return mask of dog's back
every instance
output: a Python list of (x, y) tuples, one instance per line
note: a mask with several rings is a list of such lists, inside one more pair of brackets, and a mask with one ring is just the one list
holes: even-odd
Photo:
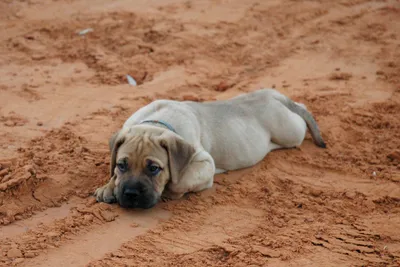
[[(282, 110), (278, 106), (283, 105), (292, 112), (300, 116), (306, 123), (310, 131), (314, 141), (317, 146), (325, 148), (326, 147), (317, 124), (311, 113), (307, 110), (304, 104), (296, 103), (286, 96), (273, 89), (262, 89), (251, 93), (243, 94), (227, 100), (200, 103), (190, 102), (186, 102), (199, 112), (200, 117), (205, 117), (209, 120), (216, 120), (217, 125), (213, 125), (216, 127), (220, 126), (229, 122), (227, 115), (234, 114), (234, 118), (240, 118), (244, 121), (250, 121), (255, 118), (261, 121), (274, 121), (274, 117), (278, 119), (282, 117)], [(271, 128), (272, 124), (267, 127)]]

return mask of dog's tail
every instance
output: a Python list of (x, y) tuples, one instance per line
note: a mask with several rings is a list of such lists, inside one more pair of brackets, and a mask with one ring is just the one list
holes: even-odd
[(326, 144), (323, 139), (317, 123), (312, 115), (306, 108), (303, 104), (297, 103), (296, 103), (289, 98), (281, 94), (279, 94), (279, 96), (275, 98), (278, 100), (288, 108), (288, 109), (297, 114), (304, 119), (307, 125), (307, 126), (311, 133), (314, 143), (318, 146), (322, 148), (326, 148)]

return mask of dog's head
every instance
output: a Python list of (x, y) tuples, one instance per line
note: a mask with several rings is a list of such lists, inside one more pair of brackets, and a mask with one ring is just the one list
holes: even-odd
[(195, 150), (193, 146), (186, 142), (176, 134), (168, 130), (153, 126), (147, 125), (137, 125), (128, 130), (123, 129), (112, 136), (109, 143), (111, 152), (111, 160), (110, 165), (112, 178), (114, 176), (116, 188), (114, 192), (119, 203), (122, 207), (133, 208), (151, 208), (158, 202), (164, 189), (169, 182), (176, 184), (180, 181), (181, 173), (190, 162)]

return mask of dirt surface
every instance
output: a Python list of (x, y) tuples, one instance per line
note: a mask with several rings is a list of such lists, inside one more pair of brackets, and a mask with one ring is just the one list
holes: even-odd
[[(330, 0), (293, 1), (213, 0), (128, 1), (38, 0), (17, 1), (3, 0), (0, 6), (0, 266), (358, 266), (400, 266), (400, 1)], [(225, 99), (263, 87), (273, 87), (296, 100), (306, 104), (315, 116), (328, 145), (327, 149), (316, 148), (308, 135), (301, 148), (271, 152), (260, 164), (251, 168), (217, 176), (213, 188), (178, 201), (158, 204), (154, 209), (144, 211), (124, 210), (117, 206), (96, 203), (91, 194), (108, 180), (109, 166), (108, 139), (134, 111), (153, 100), (161, 98), (200, 101)], [(138, 87), (127, 85), (127, 73), (136, 79)], [(88, 28), (94, 29), (82, 35), (78, 32)]]

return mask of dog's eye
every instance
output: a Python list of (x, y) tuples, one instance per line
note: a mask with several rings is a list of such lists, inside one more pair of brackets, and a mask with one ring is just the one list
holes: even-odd
[(122, 162), (118, 162), (117, 165), (118, 168), (120, 172), (125, 172), (127, 169), (127, 162), (125, 161), (120, 161)]
[(153, 175), (155, 175), (159, 173), (161, 169), (159, 166), (152, 164), (147, 166), (149, 172)]

